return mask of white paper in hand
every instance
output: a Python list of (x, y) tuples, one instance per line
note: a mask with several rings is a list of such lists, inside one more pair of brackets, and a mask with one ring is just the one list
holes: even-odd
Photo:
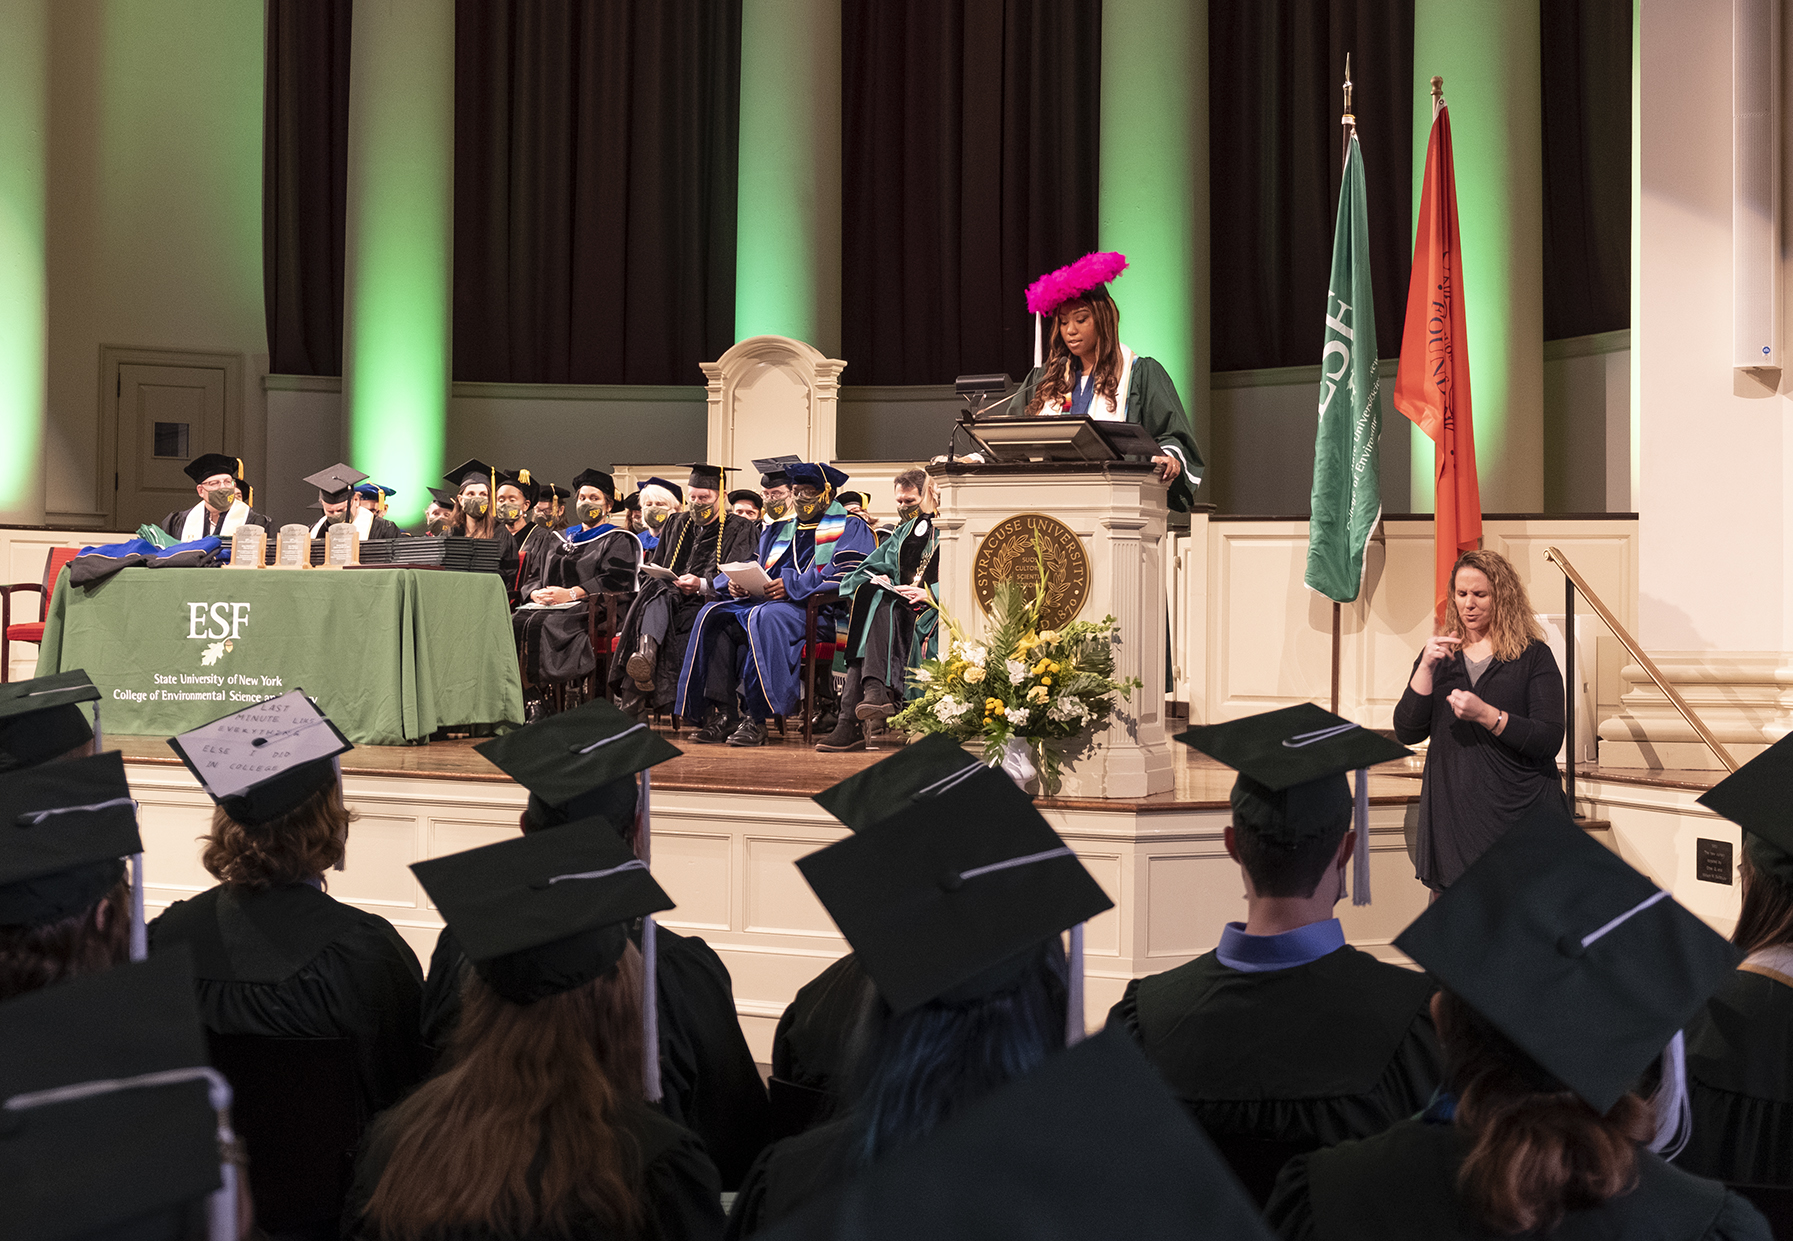
[(353, 748), (299, 688), (189, 731), (173, 739), (214, 798), (234, 797), (254, 785), (307, 762), (342, 753)]
[(644, 562), (641, 566), (641, 572), (647, 576), (666, 581), (675, 581), (678, 575), (666, 567), (656, 564)]
[(756, 597), (764, 597), (769, 589), (772, 579), (768, 577), (763, 567), (756, 561), (724, 563), (719, 569), (728, 577), (731, 584), (738, 585), (750, 595)]

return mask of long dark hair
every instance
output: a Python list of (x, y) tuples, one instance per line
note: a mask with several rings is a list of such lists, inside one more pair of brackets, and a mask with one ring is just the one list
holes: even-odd
[(1603, 1117), (1454, 994), (1441, 991), (1437, 1030), (1446, 1061), (1446, 1076), (1458, 1098), (1454, 1123), (1474, 1137), (1473, 1146), (1458, 1172), (1458, 1188), (1475, 1214), (1493, 1231), (1508, 1235), (1553, 1228), (1568, 1210), (1595, 1207), (1631, 1188), (1637, 1181), (1636, 1147), (1653, 1132), (1650, 1106), (1635, 1094), (1627, 1093)]
[(645, 1221), (640, 1150), (617, 1120), (623, 1103), (641, 1098), (641, 957), (631, 944), (614, 968), (590, 983), (525, 1005), (513, 1004), (471, 973), (465, 983), (463, 1016), (450, 1045), (448, 1066), (377, 1121), (374, 1142), (393, 1151), (363, 1214), (363, 1234), (389, 1241), (411, 1241), (461, 1230), (512, 1236), (549, 1233), (571, 1236), (576, 1225), (599, 1221), (611, 1234), (636, 1235)]
[(1793, 943), (1793, 885), (1756, 865), (1747, 842), (1741, 857), (1740, 873), (1742, 892), (1741, 913), (1732, 937), (1732, 943), (1747, 955), (1767, 947)]
[[(86, 910), (38, 927), (14, 926), (0, 927), (0, 1001), (80, 975), (103, 971), (128, 960), (131, 917), (128, 880), (120, 880), (106, 895)], [(103, 926), (100, 910), (106, 908)]]
[(1056, 937), (1042, 944), (1014, 984), (964, 1003), (930, 1002), (900, 1015), (893, 1015), (882, 999), (875, 999), (862, 1032), (847, 1123), (852, 1135), (837, 1151), (849, 1170), (924, 1137), (958, 1110), (1032, 1070), (1052, 1052), (1065, 1046), (1067, 967), (1061, 943)]
[(1121, 365), (1121, 349), (1118, 328), (1119, 316), (1118, 307), (1111, 297), (1073, 299), (1057, 308), (1051, 316), (1050, 340), (1044, 364), (1044, 373), (1028, 402), (1024, 413), (1037, 416), (1048, 397), (1064, 403), (1072, 391), (1071, 367), (1073, 356), (1065, 344), (1059, 329), (1059, 313), (1082, 305), (1089, 308), (1097, 330), (1098, 346), (1092, 381), (1096, 394), (1118, 404), (1125, 394), (1117, 395)]

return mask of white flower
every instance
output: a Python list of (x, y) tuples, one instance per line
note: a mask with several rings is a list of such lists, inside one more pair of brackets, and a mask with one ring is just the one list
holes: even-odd
[(1048, 718), (1060, 722), (1080, 722), (1088, 717), (1090, 712), (1082, 700), (1073, 695), (1067, 695), (1055, 701), (1048, 710)]
[(987, 661), (988, 653), (984, 646), (972, 643), (963, 643), (960, 655), (969, 664), (981, 666)]
[(1030, 715), (1030, 711), (1023, 707), (1014, 706), (1007, 708), (1006, 718), (1011, 727), (1019, 727), (1026, 724)]
[(914, 680), (922, 684), (931, 683), (933, 679), (933, 675), (931, 671), (925, 667), (917, 667), (912, 675)]
[(1008, 658), (1005, 665), (1008, 678), (1011, 684), (1019, 684), (1026, 678), (1028, 671), (1028, 665), (1022, 661)]
[(950, 695), (945, 695), (935, 705), (934, 711), (938, 719), (945, 723), (950, 724), (969, 709), (969, 703), (960, 702)]

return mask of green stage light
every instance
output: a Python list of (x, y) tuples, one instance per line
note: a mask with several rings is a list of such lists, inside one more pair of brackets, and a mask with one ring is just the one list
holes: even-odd
[(42, 0), (0, 1), (8, 34), (0, 42), (0, 435), (8, 449), (0, 458), (0, 511), (31, 522), (41, 521), (42, 446), (46, 380), (45, 153), (47, 14)]

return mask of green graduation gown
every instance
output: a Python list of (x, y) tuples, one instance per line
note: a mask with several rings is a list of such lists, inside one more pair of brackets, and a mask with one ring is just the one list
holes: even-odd
[[(1493, 1238), (1458, 1197), (1455, 1178), (1472, 1142), (1467, 1134), (1448, 1122), (1405, 1120), (1374, 1137), (1295, 1157), (1284, 1168), (1265, 1214), (1269, 1225), (1288, 1241), (1443, 1241)], [(1637, 1188), (1597, 1207), (1570, 1211), (1549, 1238), (1557, 1241), (1771, 1241), (1769, 1227), (1753, 1206), (1718, 1183), (1694, 1177), (1639, 1149)]]
[(1235, 971), (1212, 951), (1181, 967), (1132, 982), (1108, 1019), (1128, 1030), (1261, 1203), (1267, 1196), (1277, 1168), (1293, 1154), (1376, 1133), (1423, 1110), (1441, 1078), (1440, 1057), (1429, 1009), (1433, 981), (1345, 945), (1304, 965), (1259, 972)]
[(1738, 1184), (1793, 1186), (1793, 984), (1745, 967), (1725, 982), (1686, 1029), (1688, 1084), (1693, 1120), (1692, 1138), (1674, 1163), (1695, 1174)]
[[(1160, 363), (1150, 357), (1136, 356), (1132, 364), (1125, 404), (1126, 421), (1140, 424), (1161, 445), (1175, 445), (1183, 457), (1184, 470), (1169, 487), (1168, 505), (1176, 511), (1188, 511), (1194, 501), (1194, 488), (1190, 481), (1192, 472), (1199, 480), (1204, 461), (1193, 435), (1192, 426), (1171, 378)], [(1035, 388), (1044, 377), (1044, 367), (1035, 367), (1026, 377), (1010, 408), (1017, 415), (1027, 408)]]
[(881, 575), (897, 585), (923, 585), (938, 600), (938, 532), (933, 515), (923, 515), (902, 524), (842, 580), (840, 596), (852, 599), (847, 655), (851, 660), (867, 657), (867, 639), (871, 626), (900, 607), (913, 612), (914, 626), (907, 664), (902, 668), (866, 668), (864, 672), (890, 686), (909, 685), (908, 672), (933, 655), (940, 612), (934, 608), (915, 609), (896, 595), (871, 582), (872, 577)]

